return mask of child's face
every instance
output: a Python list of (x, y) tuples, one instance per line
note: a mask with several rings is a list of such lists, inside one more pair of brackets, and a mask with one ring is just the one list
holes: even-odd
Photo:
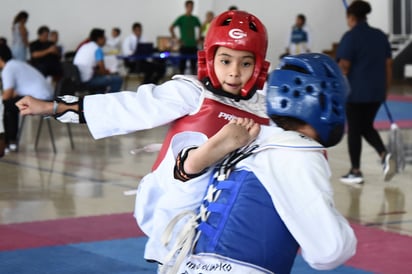
[(233, 50), (225, 47), (219, 47), (215, 53), (214, 62), (214, 67), (215, 73), (223, 90), (234, 95), (238, 95), (243, 87), (248, 81), (251, 77), (253, 73), (255, 64), (255, 58), (253, 53), (248, 51)]

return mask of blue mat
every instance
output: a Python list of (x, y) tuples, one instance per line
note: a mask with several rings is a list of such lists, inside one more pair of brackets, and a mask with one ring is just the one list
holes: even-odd
[[(412, 102), (389, 101), (388, 101), (387, 103), (391, 113), (395, 122), (401, 120), (407, 120), (412, 121)], [(382, 105), (377, 114), (375, 121), (384, 121), (389, 120), (386, 112), (383, 106), (384, 105)]]
[[(145, 237), (117, 240), (103, 241), (37, 248), (18, 250), (0, 252), (0, 273), (21, 274), (43, 274), (47, 273), (70, 274), (114, 274), (151, 274), (156, 273), (156, 265), (146, 262), (143, 258), (143, 252), (146, 239)], [(299, 254), (296, 259), (292, 274), (304, 274), (319, 273), (321, 272), (310, 268)], [(324, 274), (362, 274), (373, 273), (345, 266), (343, 266), (331, 271), (320, 271)]]

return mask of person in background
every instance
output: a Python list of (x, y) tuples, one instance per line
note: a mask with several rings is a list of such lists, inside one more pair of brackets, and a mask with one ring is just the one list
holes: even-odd
[[(165, 63), (161, 60), (149, 60), (152, 58), (140, 58), (139, 45), (141, 43), (148, 43), (143, 36), (143, 28), (140, 22), (135, 22), (132, 26), (132, 33), (123, 40), (122, 47), (122, 53), (125, 57), (124, 62), (125, 66), (128, 68), (129, 72), (136, 73), (143, 73), (144, 75), (142, 84), (152, 83), (157, 84), (164, 76), (166, 72), (166, 67)], [(144, 55), (147, 53), (141, 53)]]
[(73, 62), (79, 69), (81, 79), (84, 84), (90, 87), (96, 88), (101, 87), (107, 87), (107, 90), (101, 90), (101, 93), (111, 92), (109, 93), (119, 92), (121, 88), (123, 80), (121, 76), (112, 73), (105, 67), (103, 47), (106, 41), (105, 32), (103, 29), (95, 28), (91, 30), (89, 37), (90, 41), (81, 46), (74, 56)]
[(286, 55), (293, 55), (297, 54), (310, 52), (310, 43), (311, 35), (308, 30), (306, 26), (306, 16), (303, 14), (297, 14), (295, 24), (293, 25), (288, 37), (286, 51)]
[(201, 29), (201, 45), (202, 45), (204, 41), (204, 37), (206, 37), (207, 32), (209, 28), (210, 24), (214, 17), (214, 13), (211, 11), (209, 11), (206, 13), (205, 20), (202, 24)]
[(40, 26), (37, 31), (38, 39), (30, 43), (30, 48), (31, 58), (30, 63), (37, 69), (46, 77), (50, 76), (56, 81), (62, 77), (63, 73), (61, 61), (61, 54), (57, 45), (53, 42), (49, 40), (50, 29), (46, 26)]
[(119, 53), (120, 55), (121, 49), (121, 38), (120, 36), (121, 32), (120, 28), (115, 27), (111, 29), (111, 34), (109, 38), (107, 38), (106, 43), (103, 49), (105, 55), (104, 58), (105, 65), (108, 70), (112, 73), (119, 73), (121, 62), (118, 58)]
[(375, 149), (379, 156), (382, 165), (385, 181), (389, 181), (396, 173), (396, 163), (391, 154), (387, 151), (383, 142), (373, 123), (379, 108), (386, 99), (392, 79), (392, 68), (391, 47), (386, 34), (380, 30), (369, 26), (367, 22), (367, 16), (372, 10), (370, 4), (364, 1), (352, 1), (346, 12), (347, 16), (347, 22), (350, 30), (344, 34), (338, 46), (336, 58), (343, 72), (347, 77), (351, 87), (351, 91), (348, 98), (346, 106), (348, 130), (348, 147), (351, 166), (349, 172), (340, 178), (341, 182), (351, 184), (356, 184), (363, 183), (363, 176), (361, 170), (361, 162), (362, 136)]
[(64, 53), (63, 45), (59, 44), (59, 32), (56, 30), (51, 30), (49, 34), (49, 41), (50, 41), (56, 46), (58, 51), (60, 55), (60, 59), (61, 59)]
[(29, 44), (28, 36), (29, 36), (26, 26), (27, 20), (28, 22), (29, 14), (25, 11), (20, 11), (15, 17), (12, 24), (12, 43), (11, 47), (13, 58), (23, 61), (27, 61), (27, 51)]
[(40, 100), (52, 101), (53, 97), (53, 89), (44, 76), (36, 69), (26, 62), (12, 58), (12, 54), (10, 48), (6, 45), (0, 45), (0, 65), (2, 85), (3, 88), (2, 99), (4, 106), (4, 115), (3, 119), (5, 132), (5, 140), (7, 147), (10, 151), (18, 151), (17, 143), (19, 119), (19, 111), (15, 104), (20, 99), (24, 96), (31, 96)]
[(8, 43), (6, 38), (4, 37), (0, 37), (0, 45), (7, 45)]
[[(196, 55), (198, 48), (197, 49), (198, 42), (201, 38), (201, 23), (198, 17), (192, 14), (194, 6), (194, 2), (189, 0), (185, 2), (185, 13), (177, 18), (171, 25), (169, 29), (172, 39), (176, 39), (176, 35), (174, 30), (177, 26), (180, 31), (180, 48), (179, 52), (183, 55)], [(180, 62), (179, 68), (180, 74), (185, 74), (187, 59), (182, 58)], [(191, 74), (196, 74), (196, 58), (190, 58), (191, 70)], [(198, 34), (196, 38), (196, 28), (198, 30)]]
[(107, 39), (104, 50), (106, 52), (109, 54), (113, 54), (115, 55), (120, 53), (121, 49), (121, 36), (120, 38), (121, 33), (121, 29), (117, 27), (113, 27), (111, 31), (111, 36)]

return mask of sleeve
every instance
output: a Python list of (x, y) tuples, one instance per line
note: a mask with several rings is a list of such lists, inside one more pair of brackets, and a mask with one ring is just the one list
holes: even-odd
[(99, 62), (104, 60), (104, 56), (103, 49), (100, 47), (98, 47), (95, 52), (95, 58), (96, 62)]
[(174, 22), (173, 20), (172, 26), (174, 26), (175, 27), (180, 25), (181, 17), (180, 16), (176, 18)]
[(151, 84), (141, 85), (136, 92), (125, 91), (115, 93), (101, 94), (85, 96), (84, 101), (84, 116), (92, 136), (96, 139), (117, 135), (125, 134), (140, 130), (149, 129), (167, 124), (190, 113), (197, 108), (201, 100), (202, 90), (189, 81), (181, 80), (170, 80), (159, 86)]
[[(265, 186), (269, 193), (279, 214), (291, 233), (300, 245), (303, 258), (312, 268), (320, 270), (333, 269), (342, 264), (355, 254), (357, 240), (353, 231), (348, 222), (334, 206), (333, 193), (329, 180), (330, 172), (328, 164), (322, 153), (318, 151), (307, 152), (276, 149), (271, 152), (260, 152), (261, 156), (257, 162), (265, 164), (259, 168), (264, 171), (258, 177)], [(273, 159), (282, 159), (282, 161), (273, 161)]]
[(12, 65), (10, 61), (9, 61), (3, 69), (1, 73), (2, 88), (3, 90), (14, 89), (16, 84), (15, 82), (15, 78), (14, 78)]
[[(3, 115), (0, 115), (0, 134), (5, 132), (4, 129), (3, 119)], [(4, 110), (4, 106), (2, 100), (0, 100), (0, 113), (2, 114)], [(1, 154), (2, 154), (1, 150), (0, 153)]]
[(386, 34), (383, 33), (384, 38), (386, 43), (386, 49), (385, 47), (386, 53), (386, 58), (392, 58), (392, 51), (390, 43), (388, 39), (387, 38)]
[[(207, 173), (190, 181), (184, 182), (174, 179), (173, 172), (176, 156), (183, 148), (195, 145), (200, 145), (208, 139), (204, 134), (193, 132), (183, 132), (176, 135), (172, 140), (165, 158), (157, 169), (143, 178), (137, 189), (134, 215), (138, 224), (141, 229), (149, 238), (146, 244), (145, 253), (145, 258), (149, 260), (155, 260), (163, 263), (164, 259), (169, 252), (173, 243), (166, 247), (161, 240), (162, 236), (170, 222), (180, 213), (190, 211), (194, 212), (199, 206), (203, 198), (210, 174), (211, 173)], [(186, 221), (182, 220), (173, 227), (173, 231), (180, 231)], [(176, 240), (175, 235), (171, 240), (171, 244)]]
[(354, 47), (356, 46), (352, 35), (348, 32), (344, 34), (344, 35), (339, 43), (339, 44), (336, 55), (336, 60), (339, 61), (340, 59), (344, 59), (350, 61), (354, 59), (355, 48)]

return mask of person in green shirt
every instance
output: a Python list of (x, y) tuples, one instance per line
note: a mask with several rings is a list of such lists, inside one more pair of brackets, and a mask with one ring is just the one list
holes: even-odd
[[(173, 39), (176, 39), (175, 28), (178, 27), (180, 32), (180, 37), (179, 41), (180, 45), (180, 49), (179, 52), (183, 55), (197, 55), (197, 46), (198, 42), (201, 37), (201, 22), (197, 16), (192, 15), (194, 4), (194, 2), (189, 0), (185, 2), (185, 6), (186, 12), (175, 20), (170, 27), (169, 30)], [(187, 58), (181, 58), (179, 66), (179, 70), (181, 74), (185, 73)], [(191, 73), (196, 75), (196, 58), (189, 58), (191, 65)], [(198, 31), (198, 35), (196, 35), (196, 27)]]

